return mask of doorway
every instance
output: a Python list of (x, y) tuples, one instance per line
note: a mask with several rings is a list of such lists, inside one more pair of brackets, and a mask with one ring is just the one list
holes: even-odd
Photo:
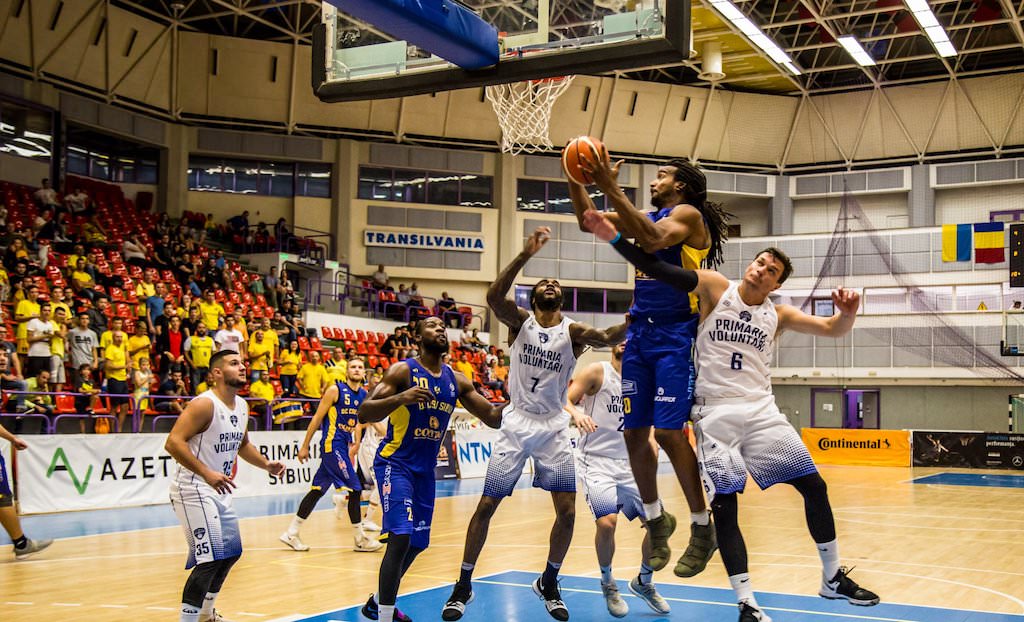
[(811, 393), (811, 427), (820, 428), (880, 429), (880, 389), (872, 389), (812, 388)]

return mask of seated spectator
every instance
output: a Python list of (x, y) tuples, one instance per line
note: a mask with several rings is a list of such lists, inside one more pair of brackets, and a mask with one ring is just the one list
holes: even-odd
[(289, 344), (287, 349), (281, 353), (279, 361), (279, 372), (283, 395), (292, 397), (296, 396), (296, 383), (298, 371), (302, 361), (297, 340), (292, 340)]
[(346, 358), (342, 347), (338, 346), (333, 348), (331, 356), (323, 363), (327, 370), (329, 382), (346, 382), (347, 378), (347, 367), (348, 361)]
[(396, 298), (399, 303), (403, 305), (408, 306), (411, 301), (411, 297), (405, 284), (400, 284), (398, 292)]
[(147, 256), (147, 250), (140, 240), (138, 233), (132, 233), (122, 242), (122, 251), (123, 257), (126, 263), (144, 268), (149, 266), (149, 262)]
[(249, 212), (246, 210), (240, 214), (228, 219), (227, 224), (229, 230), (232, 234), (244, 236), (246, 235), (249, 225), (248, 218)]
[(402, 327), (396, 327), (394, 334), (388, 336), (379, 349), (382, 354), (389, 358), (396, 358), (400, 360), (406, 359), (407, 349), (402, 347), (402, 342), (401, 335)]
[(54, 412), (54, 400), (52, 395), (46, 394), (49, 390), (50, 373), (48, 369), (43, 369), (35, 376), (29, 378), (26, 382), (26, 389), (27, 393), (24, 400), (24, 413), (36, 413), (51, 416)]
[(475, 352), (484, 349), (485, 345), (478, 337), (479, 330), (475, 328), (470, 330), (468, 326), (463, 328), (460, 340), (460, 346), (464, 349)]
[(22, 237), (17, 237), (12, 240), (5, 253), (3, 263), (6, 268), (13, 271), (17, 263), (23, 260), (27, 262), (29, 259), (29, 252), (25, 244), (25, 239)]
[(287, 251), (289, 247), (290, 238), (294, 237), (288, 228), (286, 219), (282, 217), (275, 223), (274, 235), (278, 243), (278, 247), (282, 250)]
[(184, 400), (180, 398), (190, 395), (186, 387), (181, 368), (176, 366), (171, 369), (170, 375), (159, 385), (157, 394), (163, 398), (176, 398), (174, 399), (164, 399), (154, 400), (154, 410), (176, 414), (180, 414), (184, 408)]
[(483, 384), (493, 390), (505, 392), (505, 384), (504, 379), (499, 377), (497, 371), (497, 361), (495, 357), (484, 369), (484, 382)]
[(377, 270), (371, 277), (371, 286), (378, 290), (386, 290), (391, 289), (389, 286), (389, 278), (384, 269), (384, 265), (379, 263)]
[(281, 311), (275, 311), (271, 326), (277, 335), (280, 344), (284, 345), (294, 341), (297, 336), (294, 325), (287, 320)]
[(314, 399), (321, 399), (324, 390), (328, 384), (327, 372), (320, 360), (320, 354), (316, 351), (310, 351), (309, 356), (310, 360), (299, 368), (298, 374), (296, 380), (299, 397)]
[(107, 241), (107, 232), (93, 219), (83, 223), (80, 227), (80, 235), (88, 244), (105, 244)]
[(223, 269), (218, 267), (216, 258), (212, 256), (207, 259), (207, 262), (202, 271), (200, 278), (200, 282), (204, 289), (208, 290), (226, 288), (226, 286)]
[(94, 277), (86, 270), (86, 258), (79, 258), (75, 269), (72, 273), (70, 282), (72, 290), (76, 296), (92, 300), (96, 297)]
[[(26, 390), (27, 384), (22, 375), (19, 362), (18, 357), (13, 355), (12, 351), (5, 346), (0, 347), (0, 388), (4, 391), (15, 391), (22, 392)], [(24, 395), (19, 393), (9, 397), (12, 404), (7, 407), (15, 412), (21, 412)]]
[(266, 370), (260, 370), (257, 375), (256, 380), (252, 382), (249, 388), (249, 405), (251, 410), (256, 411), (264, 411), (269, 403), (276, 397), (274, 387), (269, 380), (269, 372)]
[(372, 393), (375, 387), (380, 383), (382, 379), (384, 374), (384, 370), (383, 366), (379, 365), (374, 368), (373, 372), (369, 375), (368, 380), (368, 391)]
[(508, 380), (509, 369), (506, 362), (504, 362), (499, 356), (491, 368), (494, 378), (500, 381), (504, 384), (507, 384)]
[[(75, 377), (73, 385), (74, 392), (81, 395), (76, 395), (74, 399), (75, 410), (77, 414), (84, 414), (93, 415), (93, 405), (100, 392), (99, 388), (93, 377), (93, 367), (86, 362), (75, 368)], [(86, 433), (86, 420), (83, 418), (79, 420), (80, 433)]]
[(92, 201), (88, 194), (79, 187), (76, 187), (73, 193), (66, 195), (64, 199), (66, 206), (72, 215), (90, 215), (92, 212)]
[(41, 187), (33, 193), (33, 198), (36, 203), (41, 209), (59, 207), (57, 191), (52, 188), (49, 178), (43, 178), (41, 182)]
[(438, 314), (444, 321), (447, 326), (453, 328), (461, 327), (462, 323), (462, 315), (456, 310), (456, 302), (445, 290), (441, 295), (437, 302)]
[(195, 390), (196, 395), (201, 394), (211, 389), (213, 385), (213, 377), (212, 372), (207, 372), (203, 379), (197, 386)]
[(475, 377), (476, 375), (474, 366), (466, 359), (466, 355), (458, 351), (455, 355), (455, 360), (452, 364), (453, 369), (463, 374), (468, 379), (476, 384)]
[(420, 292), (419, 292), (417, 283), (413, 282), (410, 286), (407, 292), (410, 298), (410, 304), (417, 306), (423, 306), (424, 302), (423, 298)]

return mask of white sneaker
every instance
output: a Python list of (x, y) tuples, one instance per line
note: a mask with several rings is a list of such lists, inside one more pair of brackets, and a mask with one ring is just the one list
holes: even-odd
[(363, 536), (355, 540), (353, 551), (360, 552), (375, 552), (383, 547), (383, 543), (367, 536)]
[(606, 584), (602, 582), (601, 587), (606, 603), (608, 611), (613, 617), (620, 618), (625, 617), (628, 613), (629, 609), (627, 604), (621, 597), (617, 583), (614, 580), (610, 583)]
[(380, 525), (368, 518), (364, 518), (361, 523), (362, 528), (366, 531), (371, 531), (380, 532), (382, 528)]
[(347, 496), (342, 493), (333, 493), (332, 498), (332, 502), (334, 505), (334, 510), (335, 516), (338, 520), (347, 519)]
[(25, 548), (21, 549), (14, 548), (15, 560), (26, 560), (48, 547), (53, 543), (53, 539), (41, 539), (37, 540), (30, 539), (29, 538)]
[(668, 615), (671, 611), (670, 607), (666, 600), (658, 593), (653, 583), (642, 584), (639, 580), (639, 577), (634, 577), (629, 584), (629, 590), (635, 595), (645, 602), (655, 613), (662, 615)]
[(293, 535), (288, 532), (286, 532), (281, 535), (279, 539), (295, 551), (306, 551), (310, 550), (310, 547), (302, 542), (297, 535)]

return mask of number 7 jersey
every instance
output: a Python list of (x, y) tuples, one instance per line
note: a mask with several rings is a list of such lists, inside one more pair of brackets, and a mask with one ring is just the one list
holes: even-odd
[(574, 322), (564, 315), (560, 324), (546, 328), (542, 327), (532, 313), (523, 324), (510, 348), (510, 364), (508, 390), (512, 407), (519, 413), (536, 417), (563, 416), (568, 426), (568, 414), (563, 411), (570, 380), (577, 362), (573, 348), (569, 327)]
[(768, 297), (760, 305), (750, 306), (744, 303), (738, 293), (738, 284), (732, 283), (709, 314), (703, 319), (698, 328), (694, 358), (696, 370), (695, 396), (702, 398), (758, 398), (772, 395), (770, 365), (779, 319), (774, 305)]

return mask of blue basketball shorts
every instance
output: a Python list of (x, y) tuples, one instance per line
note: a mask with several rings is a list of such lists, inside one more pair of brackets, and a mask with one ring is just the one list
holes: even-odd
[(352, 464), (347, 451), (334, 450), (330, 452), (323, 452), (320, 465), (313, 477), (312, 490), (325, 490), (333, 485), (337, 490), (346, 489), (352, 491), (362, 491), (362, 486), (356, 470)]
[(429, 541), (435, 498), (435, 479), (433, 469), (423, 473), (414, 472), (399, 462), (378, 457), (373, 465), (381, 501), (383, 519), (382, 523), (381, 540), (385, 540), (388, 534), (402, 535), (407, 534), (411, 536), (411, 547), (425, 549), (429, 545)]
[(0, 507), (11, 507), (13, 504), (13, 495), (7, 475), (5, 462), (2, 455), (0, 455)]
[(692, 350), (697, 324), (696, 317), (691, 321), (668, 324), (652, 324), (645, 321), (636, 321), (630, 325), (622, 366), (622, 383), (624, 418), (624, 429), (634, 429), (652, 426), (659, 429), (682, 429), (688, 420), (693, 401), (695, 373), (692, 357)]

